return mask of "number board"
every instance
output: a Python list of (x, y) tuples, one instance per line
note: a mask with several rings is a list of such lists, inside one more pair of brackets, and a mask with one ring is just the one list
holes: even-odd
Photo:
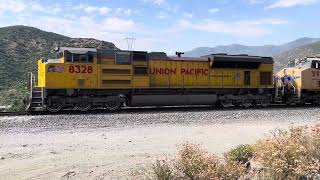
[(93, 72), (93, 68), (92, 66), (78, 65), (70, 65), (69, 68), (69, 73), (78, 73), (76, 74), (81, 73), (89, 73), (89, 74)]

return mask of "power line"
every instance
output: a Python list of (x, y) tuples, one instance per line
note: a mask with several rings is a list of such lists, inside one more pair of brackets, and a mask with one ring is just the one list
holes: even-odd
[(124, 40), (126, 41), (127, 45), (127, 50), (133, 50), (133, 45), (136, 39), (133, 37), (125, 37)]

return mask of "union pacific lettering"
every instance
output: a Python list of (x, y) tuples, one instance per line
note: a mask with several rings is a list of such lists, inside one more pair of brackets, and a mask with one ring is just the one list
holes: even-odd
[(176, 75), (178, 73), (182, 75), (202, 75), (206, 76), (209, 75), (209, 70), (207, 69), (192, 69), (182, 68), (178, 70), (175, 68), (150, 68), (149, 73), (153, 75)]

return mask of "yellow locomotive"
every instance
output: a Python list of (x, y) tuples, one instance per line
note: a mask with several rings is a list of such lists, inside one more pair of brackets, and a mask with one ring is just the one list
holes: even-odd
[(280, 90), (279, 95), (280, 93), (281, 101), (287, 104), (303, 104), (307, 103), (320, 104), (320, 57), (308, 57), (301, 59), (296, 59), (289, 62), (286, 68), (283, 69), (277, 73), (277, 90)]
[(37, 82), (32, 80), (30, 101), (28, 109), (32, 111), (45, 109), (52, 112), (56, 112), (62, 109), (76, 109), (80, 111), (86, 111), (95, 107), (103, 107), (109, 110), (115, 110), (125, 106), (159, 106), (182, 105), (220, 105), (226, 107), (238, 105), (248, 107), (256, 104), (267, 105), (272, 102), (275, 93), (273, 73), (273, 58), (267, 57), (240, 55), (214, 54), (195, 58), (178, 56), (168, 56), (162, 52), (125, 51), (119, 50), (104, 50), (89, 48), (60, 47), (56, 49), (56, 58), (46, 60), (42, 59), (38, 60), (38, 69)]

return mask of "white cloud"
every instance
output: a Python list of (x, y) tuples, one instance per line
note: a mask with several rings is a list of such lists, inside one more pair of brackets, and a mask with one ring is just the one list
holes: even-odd
[(153, 0), (153, 3), (159, 5), (163, 4), (165, 1), (166, 0)]
[(156, 18), (161, 19), (166, 19), (168, 17), (164, 15), (157, 15)]
[(19, 0), (13, 0), (9, 1), (5, 0), (0, 0), (0, 13), (6, 12), (7, 11), (15, 13), (18, 13), (24, 11), (27, 7), (24, 2), (25, 1)]
[(320, 0), (278, 0), (276, 1), (272, 4), (266, 7), (266, 9), (281, 8), (296, 6), (301, 5), (308, 5), (313, 4), (319, 1)]
[(91, 6), (86, 6), (88, 7), (84, 7), (83, 10), (87, 13), (92, 13), (99, 10), (99, 7)]
[[(117, 18), (115, 17), (110, 17), (104, 18), (100, 20), (97, 20), (92, 17), (85, 16), (79, 17), (76, 19), (72, 19), (60, 17), (52, 16), (41, 16), (37, 17), (37, 21), (33, 20), (32, 16), (20, 16), (15, 24), (19, 24), (36, 27), (47, 31), (54, 32), (65, 35), (73, 37), (84, 37), (101, 38), (107, 40), (113, 36), (110, 34), (123, 34), (137, 31), (137, 26), (135, 22), (131, 20)], [(108, 34), (108, 36), (98, 36), (102, 34)]]
[(169, 15), (167, 15), (169, 14), (165, 12), (161, 12), (157, 14), (159, 15), (156, 16), (156, 18), (161, 20), (166, 19), (167, 19)]
[(240, 37), (238, 36), (253, 37), (260, 37), (265, 35), (271, 33), (271, 31), (270, 26), (274, 25), (278, 25), (287, 23), (287, 21), (279, 19), (268, 19), (250, 20), (252, 21), (246, 20), (232, 22), (228, 22), (209, 19), (201, 20), (203, 21), (194, 22), (184, 19), (180, 20), (179, 20), (175, 29), (168, 31), (175, 32), (179, 32), (189, 30), (194, 30), (207, 32), (228, 34), (230, 35)]
[(10, 1), (0, 0), (0, 13), (7, 12), (12, 12), (16, 14), (21, 13), (29, 13), (39, 12), (47, 14), (56, 14), (62, 11), (61, 7), (60, 7), (57, 5), (53, 5), (49, 7), (44, 6), (39, 3), (40, 2), (34, 1), (28, 1), (30, 2), (23, 0), (12, 0)]
[(193, 18), (193, 14), (191, 13), (185, 13), (187, 12), (183, 13), (183, 16), (190, 19)]
[(118, 8), (115, 10), (116, 15), (124, 15), (128, 16), (132, 14), (133, 12), (134, 11), (130, 9)]
[(154, 4), (159, 6), (165, 3), (167, 1), (165, 0), (141, 0), (144, 2), (150, 2)]
[(31, 2), (30, 6), (29, 4), (31, 10), (42, 12), (46, 10), (45, 9), (41, 4), (35, 2)]
[(265, 2), (268, 0), (245, 0), (250, 4), (260, 4)]
[(239, 22), (244, 23), (250, 25), (277, 25), (286, 24), (289, 22), (286, 20), (281, 19), (269, 18), (264, 18), (266, 19), (262, 19), (250, 21), (241, 21)]
[(110, 12), (112, 10), (110, 8), (106, 7), (100, 7), (99, 9), (99, 13), (102, 15), (104, 15)]
[(90, 14), (96, 13), (96, 12), (100, 14), (101, 15), (105, 15), (112, 11), (111, 9), (105, 6), (97, 7), (99, 6), (92, 6), (84, 4), (80, 4), (80, 5), (74, 7), (73, 9), (76, 10), (82, 10), (87, 13)]
[(103, 26), (103, 29), (109, 31), (119, 32), (130, 31), (134, 30), (136, 27), (135, 23), (131, 20), (127, 20), (114, 17), (110, 17), (103, 20), (101, 26)]
[[(27, 7), (28, 5), (28, 10), (30, 10), (34, 12), (39, 12), (49, 14), (56, 14), (62, 11), (62, 8), (57, 6), (58, 5), (54, 5), (50, 7), (47, 7), (42, 5), (37, 2), (33, 1), (29, 2), (31, 3), (25, 3)], [(26, 8), (25, 10), (27, 10)]]
[(61, 12), (62, 10), (60, 7), (56, 7), (52, 9), (52, 12), (56, 14), (57, 13)]
[(212, 8), (207, 11), (211, 14), (212, 14), (216, 13), (220, 11), (220, 9), (216, 8)]

